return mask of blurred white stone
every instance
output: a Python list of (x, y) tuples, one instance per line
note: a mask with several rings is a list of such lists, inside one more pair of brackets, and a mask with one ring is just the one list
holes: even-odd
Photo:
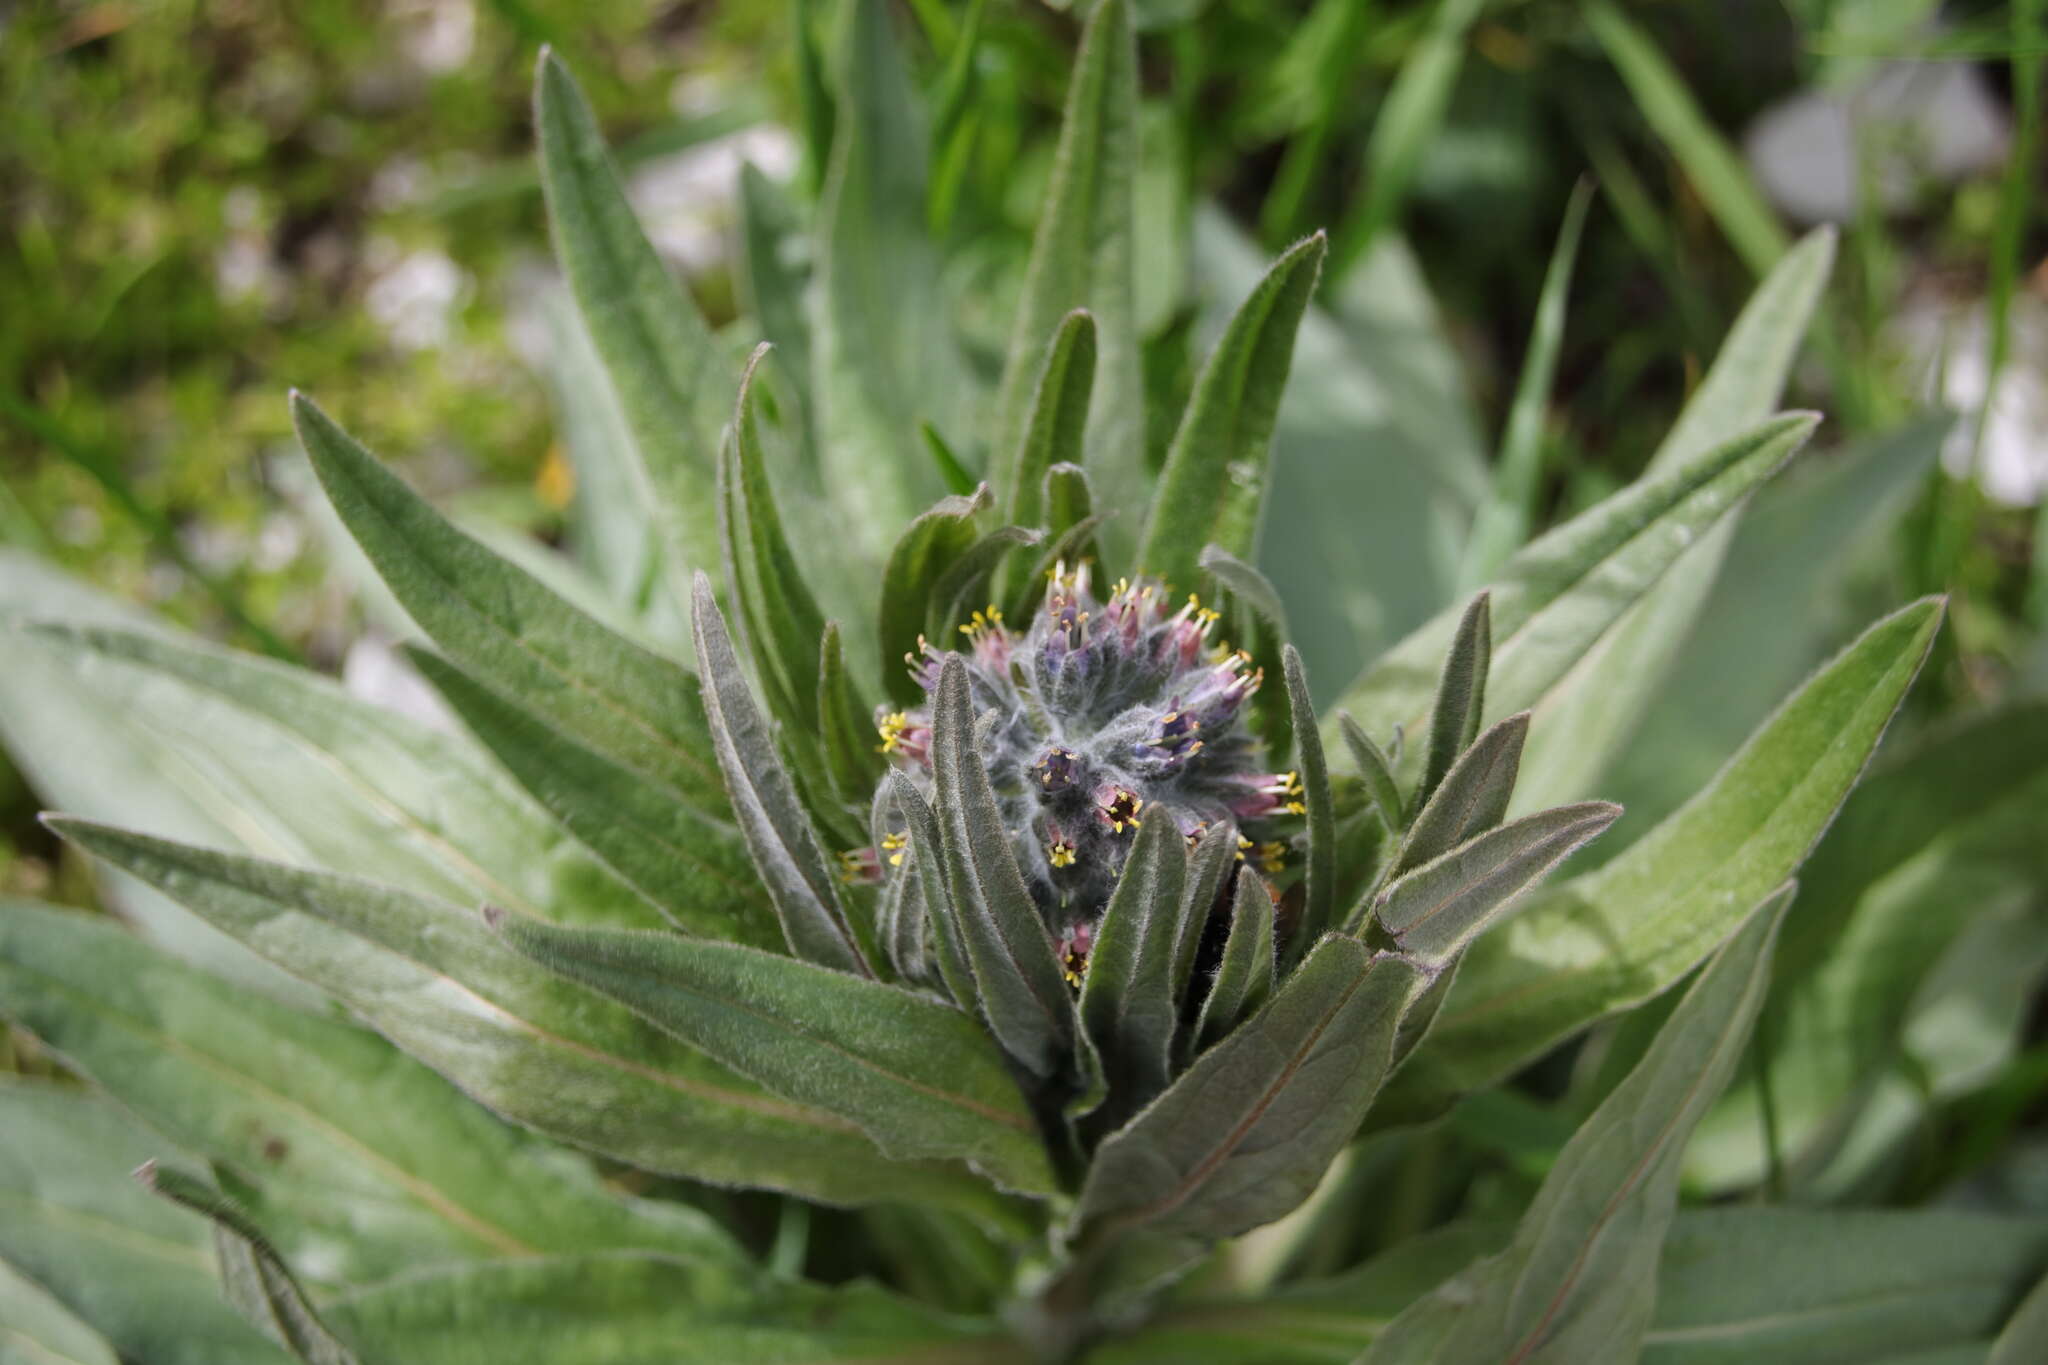
[(676, 268), (692, 274), (715, 266), (726, 257), (728, 231), (734, 219), (741, 164), (749, 162), (771, 179), (783, 180), (793, 173), (800, 153), (795, 139), (787, 129), (764, 123), (643, 164), (631, 175), (628, 190), (633, 205), (657, 251)]
[(386, 638), (372, 632), (356, 638), (349, 646), (342, 661), (341, 682), (351, 695), (451, 734), (460, 729), (437, 693)]
[(384, 328), (392, 343), (400, 349), (416, 351), (443, 347), (451, 335), (454, 310), (469, 294), (470, 278), (447, 255), (435, 249), (419, 249), (391, 258), (394, 250), (388, 242), (372, 242), (371, 259), (386, 258), (364, 295), (365, 310)]
[(1960, 62), (1901, 62), (1886, 63), (1852, 86), (1840, 91), (1809, 89), (1775, 104), (1752, 123), (1744, 138), (1746, 158), (1766, 194), (1787, 214), (1806, 223), (1844, 222), (1855, 216), (1859, 200), (1860, 158), (1871, 157), (1869, 179), (1882, 208), (1893, 212), (1910, 206), (1917, 190), (1929, 182), (1948, 184), (2001, 165), (2010, 141), (2009, 119), (1975, 66)]
[(1987, 307), (1981, 299), (1964, 302), (1930, 296), (1911, 298), (1893, 321), (1892, 337), (1906, 355), (1924, 394), (1962, 414), (1941, 453), (1945, 470), (1957, 477), (1967, 477), (1974, 461), (1986, 495), (2002, 503), (2023, 507), (2039, 503), (2048, 488), (2048, 301), (2022, 290), (2012, 300), (2009, 350), (1988, 414), (1984, 414), (1981, 453), (1977, 429), (1990, 375), (1991, 334)]
[(476, 16), (473, 0), (398, 0), (392, 10), (404, 28), (404, 50), (411, 62), (423, 72), (438, 74), (456, 69), (468, 62), (475, 50)]

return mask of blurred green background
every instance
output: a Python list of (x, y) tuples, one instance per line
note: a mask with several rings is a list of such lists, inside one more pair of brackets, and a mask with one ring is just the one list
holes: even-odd
[[(1647, 813), (1693, 786), (1850, 623), (1913, 592), (1955, 591), (1955, 626), (1913, 704), (1930, 715), (2038, 688), (2048, 670), (2032, 627), (2043, 601), (2036, 508), (2048, 473), (2048, 313), (2038, 131), (2039, 8), (1915, 0), (1676, 0), (1616, 7), (1565, 0), (1152, 0), (1139, 6), (1144, 94), (1140, 308), (1160, 410), (1175, 408), (1220, 280), (1226, 220), (1269, 250), (1320, 225), (1333, 233), (1333, 276), (1369, 293), (1383, 277), (1350, 267), (1395, 237), (1411, 249), (1435, 324), (1426, 338), (1379, 337), (1391, 384), (1441, 383), (1444, 440), (1484, 456), (1505, 424), (1551, 252), (1576, 184), (1591, 187), (1585, 233), (1538, 440), (1537, 524), (1591, 502), (1640, 470), (1763, 269), (1808, 225), (1839, 224), (1841, 259), (1791, 400), (1829, 412), (1822, 449), (1760, 506), (1677, 675), (1688, 722), (1646, 732), (1615, 781)], [(223, 639), (375, 681), (356, 584), (333, 564), (287, 429), (283, 391), (305, 388), (441, 502), (479, 520), (561, 539), (573, 491), (550, 400), (556, 353), (542, 205), (531, 165), (528, 96), (534, 50), (552, 42), (579, 72), (630, 172), (642, 218), (715, 322), (734, 319), (744, 295), (733, 198), (743, 162), (808, 198), (798, 25), (819, 22), (805, 0), (58, 3), (0, 7), (0, 209), (8, 226), (0, 263), (0, 537)], [(914, 76), (940, 110), (927, 217), (974, 306), (959, 328), (999, 349), (1078, 29), (1075, 15), (1035, 0), (904, 0), (895, 15)], [(1347, 634), (1319, 641), (1317, 611), (1295, 618), (1322, 684), (1414, 616), (1397, 582), (1333, 590)], [(0, 890), (87, 897), (33, 820), (35, 801), (11, 773), (0, 796)], [(1326, 526), (1295, 563), (1267, 564), (1284, 589), (1319, 572), (1332, 538)], [(1809, 601), (1783, 584), (1826, 579)]]

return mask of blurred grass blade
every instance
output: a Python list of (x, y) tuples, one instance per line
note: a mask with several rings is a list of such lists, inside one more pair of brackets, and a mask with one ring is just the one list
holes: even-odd
[(910, 523), (888, 555), (879, 592), (877, 632), (884, 689), (895, 700), (912, 705), (923, 703), (925, 692), (906, 671), (906, 663), (921, 656), (920, 645), (934, 607), (937, 585), (951, 567), (981, 539), (977, 516), (992, 503), (986, 483), (969, 498), (950, 494)]
[(536, 67), (534, 105), (542, 180), (554, 233), (556, 253), (630, 428), (642, 474), (677, 572), (716, 564), (719, 546), (715, 504), (702, 494), (714, 481), (718, 434), (725, 418), (722, 360), (696, 304), (666, 270), (635, 218), (593, 112), (559, 57), (544, 49)]
[(1300, 919), (1294, 927), (1287, 957), (1289, 963), (1300, 960), (1333, 924), (1335, 917), (1336, 821), (1327, 764), (1300, 656), (1291, 644), (1283, 647), (1282, 660), (1306, 816), (1308, 854)]
[(644, 931), (568, 930), (521, 920), (492, 909), (486, 918), (517, 951), (604, 994), (673, 1036), (794, 1101), (843, 1115), (861, 1126), (887, 1155), (901, 1159), (961, 1157), (981, 1167), (1003, 1186), (1037, 1193), (1051, 1190), (1051, 1178), (1033, 1120), (997, 1049), (972, 1018), (932, 997), (745, 946)]
[(407, 612), (446, 654), (498, 689), (540, 707), (548, 719), (595, 750), (662, 781), (708, 814), (723, 815), (728, 805), (713, 759), (696, 680), (686, 669), (617, 635), (454, 527), (303, 396), (294, 395), (293, 412), (300, 439), (335, 509)]
[(1459, 982), (1427, 1042), (1396, 1082), (1404, 1100), (1429, 1108), (1441, 1098), (1490, 1083), (1598, 1018), (1646, 1000), (1683, 976), (1733, 924), (1730, 917), (1794, 873), (1854, 784), (1925, 658), (1942, 617), (1941, 602), (1929, 598), (1878, 621), (1781, 706), (1709, 785), (1665, 821), (1598, 870), (1556, 887), (1467, 953)]
[(1175, 584), (1196, 581), (1202, 547), (1212, 543), (1244, 559), (1256, 553), (1265, 494), (1271, 478), (1271, 440), (1298, 330), (1319, 276), (1326, 244), (1320, 232), (1283, 253), (1234, 315), (1199, 373), (1151, 502), (1137, 562), (1140, 570)]
[(1441, 963), (1454, 958), (1497, 921), (1504, 908), (1572, 852), (1600, 834), (1621, 814), (1620, 808), (1609, 803), (1591, 802), (1542, 812), (1484, 832), (1395, 880), (1373, 900), (1373, 916), (1403, 950), (1425, 961)]
[(1354, 939), (1331, 934), (1315, 947), (1262, 1010), (1208, 1051), (1159, 1098), (1097, 1148), (1075, 1211), (1083, 1245), (1107, 1248), (1106, 1293), (1139, 1291), (1180, 1270), (1220, 1240), (1274, 1220), (1306, 1200), (1330, 1160), (1352, 1138), (1388, 1067), (1397, 1022), (1422, 980), (1401, 957), (1376, 956)]
[(1440, 0), (1422, 40), (1409, 52), (1375, 119), (1365, 152), (1365, 185), (1357, 203), (1347, 212), (1337, 235), (1331, 263), (1332, 276), (1345, 275), (1398, 214), (1422, 156), (1444, 120), (1462, 65), (1468, 32), (1485, 5), (1485, 0)]
[(216, 1255), (226, 1299), (244, 1317), (306, 1365), (358, 1365), (358, 1358), (326, 1327), (281, 1255), (242, 1209), (203, 1182), (152, 1161), (144, 1163), (135, 1174), (147, 1190), (206, 1217), (213, 1224)]
[(1477, 510), (1465, 544), (1458, 577), (1459, 595), (1475, 592), (1498, 572), (1505, 560), (1530, 537), (1542, 475), (1545, 415), (1556, 372), (1571, 280), (1592, 191), (1591, 182), (1582, 180), (1572, 193), (1540, 294), (1530, 339), (1501, 440), (1490, 496)]
[(1179, 1004), (1172, 991), (1187, 866), (1185, 841), (1169, 817), (1141, 822), (1119, 880), (1099, 923), (1077, 1005), (1082, 1022), (1103, 1061), (1116, 1113), (1127, 1116), (1166, 1086)]
[(1045, 926), (1018, 869), (974, 737), (975, 722), (965, 662), (959, 655), (947, 656), (934, 699), (932, 758), (937, 795), (936, 806), (950, 901), (983, 1009), (995, 1035), (1024, 1068), (1041, 1077), (1053, 1076), (1066, 1062), (1077, 1037), (1073, 1002)]
[(1687, 1136), (1734, 1071), (1769, 984), (1771, 944), (1792, 895), (1788, 885), (1744, 913), (1740, 930), (1717, 952), (1667, 1021), (1645, 1058), (1567, 1142), (1506, 1250), (1459, 1276), (1397, 1317), (1359, 1365), (1564, 1365), (1636, 1358), (1655, 1305), (1658, 1250), (1675, 1217), (1681, 1159)]
[(1664, 142), (1739, 255), (1759, 277), (1775, 268), (1790, 245), (1787, 234), (1751, 179), (1740, 158), (1704, 114), (1682, 76), (1640, 28), (1607, 0), (1588, 0), (1583, 11), (1588, 25), (1627, 85), (1646, 121)]
[(1004, 497), (1005, 515), (1019, 524), (1037, 525), (1027, 506), (1044, 467), (1027, 472), (1035, 408), (1042, 408), (1049, 340), (1056, 356), (1064, 317), (1082, 307), (1092, 314), (1096, 344), (1089, 348), (1093, 401), (1088, 383), (1076, 389), (1086, 421), (1087, 458), (1061, 451), (1049, 458), (1085, 464), (1107, 507), (1137, 507), (1146, 489), (1145, 394), (1133, 295), (1135, 186), (1139, 150), (1137, 63), (1127, 0), (1100, 0), (1090, 15), (1074, 62), (1050, 183), (1046, 188), (994, 404), (991, 481)]
[(704, 680), (704, 702), (717, 758), (732, 797), (734, 812), (793, 955), (860, 975), (871, 974), (849, 924), (834, 873), (828, 865), (813, 826), (776, 749), (773, 734), (750, 693), (706, 575), (698, 573), (693, 591), (693, 629)]
[(986, 1184), (954, 1163), (892, 1162), (846, 1119), (776, 1097), (619, 1007), (515, 954), (468, 908), (329, 873), (302, 870), (68, 820), (59, 831), (166, 892), (295, 974), (319, 987), (471, 1097), (518, 1125), (650, 1171), (719, 1183), (771, 1188), (842, 1206), (891, 1199), (935, 1199), (988, 1217), (1000, 1215)]
[(618, 877), (631, 886), (666, 923), (693, 934), (769, 946), (783, 943), (782, 931), (747, 853), (728, 825), (712, 825), (659, 784), (566, 736), (533, 712), (490, 689), (457, 666), (423, 650), (409, 653), (412, 663), (482, 745)]
[(1272, 993), (1274, 981), (1274, 900), (1269, 886), (1254, 872), (1246, 868), (1237, 874), (1228, 932), (1220, 964), (1205, 996), (1194, 1031), (1193, 1051), (1198, 1054), (1206, 1051), (1259, 1009)]

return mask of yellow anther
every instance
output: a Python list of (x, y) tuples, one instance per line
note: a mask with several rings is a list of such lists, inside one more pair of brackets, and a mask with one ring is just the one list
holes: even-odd
[(911, 725), (906, 712), (894, 712), (884, 716), (877, 727), (882, 743), (877, 747), (877, 751), (885, 754), (902, 752), (902, 736)]
[(1050, 865), (1056, 868), (1062, 868), (1070, 866), (1076, 862), (1077, 852), (1074, 845), (1062, 838), (1053, 842), (1048, 849), (1048, 858)]

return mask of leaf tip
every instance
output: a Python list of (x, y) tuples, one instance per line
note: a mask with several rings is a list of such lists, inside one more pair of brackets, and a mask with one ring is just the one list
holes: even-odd
[(132, 1178), (145, 1189), (155, 1193), (158, 1189), (159, 1165), (157, 1158), (151, 1157), (143, 1162), (131, 1172)]

